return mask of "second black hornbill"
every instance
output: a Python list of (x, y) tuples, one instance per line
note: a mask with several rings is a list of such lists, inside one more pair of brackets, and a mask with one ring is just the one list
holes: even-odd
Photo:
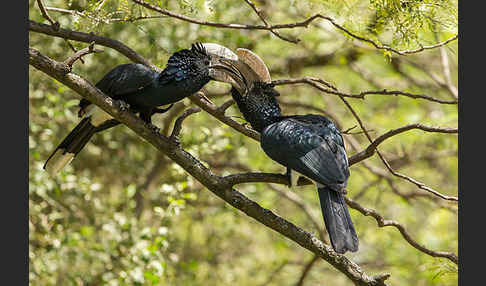
[(286, 167), (291, 185), (295, 185), (299, 175), (305, 176), (316, 184), (324, 221), (334, 250), (339, 253), (358, 251), (358, 239), (348, 210), (343, 196), (343, 192), (350, 174), (348, 168), (348, 161), (343, 140), (339, 130), (331, 120), (324, 116), (311, 114), (305, 115), (283, 115), (275, 96), (279, 95), (271, 81), (269, 72), (263, 61), (255, 54), (245, 49), (238, 49), (236, 53), (240, 59), (232, 66), (239, 71), (231, 76), (233, 80), (232, 95), (244, 117), (256, 131), (261, 132), (261, 147), (269, 157)]
[[(129, 105), (130, 110), (139, 114), (140, 118), (149, 124), (153, 114), (166, 112), (172, 105), (165, 109), (157, 108), (161, 106), (174, 103), (195, 93), (211, 80), (225, 81), (228, 69), (225, 65), (225, 59), (235, 60), (237, 57), (232, 51), (225, 47), (214, 43), (197, 43), (192, 45), (191, 49), (184, 49), (174, 53), (169, 59), (166, 68), (159, 73), (144, 65), (132, 63), (119, 65), (108, 72), (101, 80), (97, 82), (96, 87), (108, 96), (117, 100), (121, 100)], [(53, 174), (58, 172), (78, 154), (94, 134), (119, 124), (119, 122), (110, 115), (86, 99), (82, 99), (79, 104), (78, 116), (83, 120), (70, 132), (49, 157), (44, 165), (44, 169)], [(152, 128), (156, 127), (150, 124)]]

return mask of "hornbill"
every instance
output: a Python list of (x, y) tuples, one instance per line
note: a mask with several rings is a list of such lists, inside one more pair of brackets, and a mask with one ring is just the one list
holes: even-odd
[(329, 234), (332, 246), (335, 251), (342, 254), (348, 251), (354, 252), (358, 250), (358, 239), (343, 196), (349, 175), (348, 161), (343, 140), (339, 130), (331, 120), (324, 116), (312, 114), (302, 115), (282, 115), (276, 96), (280, 95), (274, 88), (267, 68), (264, 63), (257, 55), (246, 49), (238, 49), (236, 53), (239, 57), (238, 61), (232, 63), (232, 68), (238, 69), (238, 73), (228, 74), (233, 80), (232, 96), (244, 117), (256, 131), (261, 132), (261, 146), (263, 150), (270, 158), (286, 167), (291, 185), (296, 185), (298, 175), (303, 175), (315, 183), (326, 228)]
[[(162, 110), (156, 107), (174, 103), (195, 93), (211, 80), (225, 81), (228, 77), (224, 74), (229, 71), (224, 60), (234, 60), (238, 58), (232, 51), (225, 47), (214, 43), (194, 43), (190, 49), (183, 49), (174, 53), (169, 59), (165, 69), (159, 73), (144, 65), (132, 63), (119, 65), (108, 72), (95, 86), (109, 97), (117, 100), (121, 100), (128, 105), (133, 112), (139, 113), (139, 117), (153, 128), (159, 129), (151, 125), (151, 116), (156, 113), (163, 113), (169, 110), (172, 105)], [(84, 98), (80, 100), (78, 117), (83, 118), (79, 123), (64, 139), (49, 157), (44, 165), (44, 169), (54, 175), (73, 159), (82, 149), (94, 134), (117, 125), (120, 123), (100, 108)]]

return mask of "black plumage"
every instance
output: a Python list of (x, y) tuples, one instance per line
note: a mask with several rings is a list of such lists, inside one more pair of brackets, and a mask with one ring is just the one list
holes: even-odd
[[(184, 49), (175, 53), (170, 57), (164, 70), (159, 73), (144, 65), (132, 63), (120, 65), (110, 70), (95, 86), (108, 96), (117, 100), (122, 100), (127, 103), (132, 111), (139, 114), (140, 118), (149, 124), (153, 114), (166, 112), (172, 105), (165, 109), (157, 108), (163, 105), (171, 104), (191, 95), (199, 90), (212, 79), (211, 69), (216, 68), (215, 62), (219, 62), (220, 58), (208, 53), (203, 44), (198, 43), (192, 45), (191, 49)], [(61, 169), (77, 155), (94, 134), (120, 124), (108, 114), (85, 99), (82, 99), (79, 104), (78, 116), (83, 118), (79, 124), (70, 132), (49, 157), (43, 168), (54, 174)]]
[[(348, 162), (343, 139), (338, 129), (332, 121), (324, 116), (311, 114), (283, 116), (275, 96), (279, 95), (272, 84), (257, 81), (249, 84), (242, 89), (232, 87), (232, 95), (244, 117), (254, 129), (261, 133), (261, 146), (263, 150), (269, 157), (291, 170), (295, 171), (314, 181), (317, 186), (323, 218), (331, 240), (332, 245), (336, 252), (357, 251), (358, 247), (358, 239), (345, 202), (342, 193), (346, 186), (349, 175)], [(245, 81), (239, 79), (240, 83)]]

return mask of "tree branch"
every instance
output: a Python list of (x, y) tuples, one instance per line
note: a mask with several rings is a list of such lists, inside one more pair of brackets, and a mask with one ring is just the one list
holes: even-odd
[[(419, 94), (414, 94), (406, 92), (400, 91), (389, 91), (385, 89), (378, 91), (364, 91), (357, 94), (352, 94), (344, 93), (339, 91), (334, 87), (327, 83), (321, 79), (307, 76), (302, 78), (288, 79), (273, 80), (272, 83), (276, 85), (286, 85), (291, 84), (304, 83), (310, 85), (323, 92), (340, 96), (345, 97), (360, 99), (364, 100), (366, 95), (399, 95), (409, 97), (415, 99), (423, 99), (443, 104), (457, 104), (459, 100), (444, 100), (435, 98), (430, 96)], [(319, 84), (324, 84), (331, 87), (332, 90), (324, 87)]]
[(89, 46), (83, 49), (78, 51), (72, 56), (63, 62), (65, 64), (71, 68), (72, 68), (72, 66), (76, 60), (81, 59), (82, 56), (92, 53), (99, 53), (104, 51), (100, 49), (95, 49), (94, 46), (95, 42), (92, 42)]
[(74, 31), (66, 29), (60, 28), (56, 30), (52, 26), (38, 23), (29, 19), (29, 31), (40, 33), (52, 36), (81, 42), (90, 43), (94, 42), (99, 45), (109, 47), (116, 50), (131, 60), (136, 63), (140, 63), (150, 67), (159, 72), (162, 70), (148, 60), (138, 54), (130, 48), (124, 44), (119, 41), (96, 35), (93, 33), (86, 33)]
[(429, 250), (412, 239), (410, 235), (406, 230), (404, 226), (397, 222), (392, 220), (386, 220), (378, 213), (374, 210), (367, 208), (363, 207), (356, 202), (346, 197), (345, 196), (346, 203), (353, 209), (357, 210), (365, 216), (372, 216), (376, 220), (379, 227), (392, 226), (398, 229), (401, 234), (406, 241), (415, 248), (422, 252), (434, 257), (442, 257), (447, 258), (456, 264), (458, 264), (458, 257), (454, 253), (448, 252), (441, 252)]
[[(271, 26), (268, 22), (264, 17), (262, 13), (251, 0), (244, 0), (255, 12), (262, 21), (264, 24), (264, 25), (268, 27)], [(299, 39), (291, 39), (287, 37), (281, 35), (279, 32), (272, 29), (269, 30), (274, 34), (274, 35), (283, 40), (286, 41), (296, 44), (297, 43), (301, 40)]]
[[(421, 182), (416, 180), (412, 178), (399, 173), (393, 170), (386, 160), (379, 151), (375, 148), (378, 155), (389, 171), (394, 175), (401, 178), (406, 180), (414, 184), (418, 187), (435, 195), (445, 200), (458, 201), (458, 197), (448, 196), (444, 195), (427, 186)], [(340, 96), (340, 98), (344, 103), (353, 115), (358, 122), (360, 126), (370, 143), (374, 143), (373, 142), (362, 121), (350, 104), (347, 101), (344, 97)]]
[(262, 207), (233, 188), (225, 179), (215, 175), (198, 160), (179, 146), (170, 141), (167, 137), (155, 132), (146, 126), (143, 121), (128, 110), (120, 108), (120, 103), (108, 97), (93, 85), (80, 76), (59, 67), (64, 65), (43, 55), (38, 51), (29, 47), (29, 64), (64, 84), (95, 104), (132, 130), (180, 166), (213, 193), (228, 203), (261, 223), (287, 237), (325, 260), (349, 278), (356, 285), (386, 285), (384, 281), (390, 274), (379, 275), (371, 277), (364, 273), (359, 266), (342, 255), (337, 253), (330, 247), (311, 234), (277, 215), (271, 211)]
[(201, 111), (201, 109), (199, 108), (190, 108), (183, 112), (176, 120), (174, 124), (173, 130), (169, 138), (171, 140), (179, 142), (179, 135), (181, 131), (183, 121), (189, 116), (195, 113), (197, 113)]
[(409, 124), (399, 128), (391, 130), (383, 134), (377, 138), (364, 150), (350, 157), (348, 161), (350, 166), (363, 160), (373, 155), (378, 145), (385, 141), (387, 139), (398, 134), (414, 129), (419, 129), (427, 132), (448, 133), (458, 133), (458, 129), (456, 128), (440, 127), (436, 127), (428, 126), (421, 124)]

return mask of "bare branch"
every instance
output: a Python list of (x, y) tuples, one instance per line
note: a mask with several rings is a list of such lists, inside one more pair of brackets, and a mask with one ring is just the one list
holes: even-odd
[(141, 56), (130, 48), (124, 44), (119, 41), (96, 35), (93, 33), (86, 33), (69, 30), (61, 28), (57, 30), (52, 27), (51, 26), (35, 22), (36, 21), (29, 20), (29, 31), (36, 32), (57, 37), (81, 42), (90, 43), (94, 42), (99, 45), (109, 47), (116, 50), (134, 62), (143, 64), (150, 67), (160, 73), (161, 69), (157, 67), (148, 60)]
[(363, 207), (356, 202), (346, 197), (345, 196), (346, 203), (352, 208), (359, 211), (361, 213), (366, 216), (372, 216), (377, 222), (379, 227), (392, 226), (398, 229), (406, 241), (415, 248), (422, 252), (434, 257), (442, 257), (447, 258), (456, 264), (458, 264), (458, 257), (454, 253), (448, 252), (441, 252), (433, 251), (421, 245), (411, 238), (410, 234), (406, 230), (403, 225), (395, 221), (391, 220), (386, 220), (378, 213), (375, 210)]
[(92, 42), (89, 46), (83, 49), (78, 51), (73, 55), (71, 57), (64, 61), (64, 65), (65, 64), (71, 68), (72, 68), (72, 66), (76, 60), (81, 59), (82, 56), (92, 53), (96, 53), (103, 52), (103, 50), (99, 49), (95, 49), (94, 46), (95, 42)]
[(59, 28), (59, 22), (53, 20), (49, 15), (46, 10), (45, 6), (43, 4), (42, 0), (37, 0), (37, 3), (41, 12), (41, 13), (45, 19), (46, 19), (55, 27)]
[[(51, 24), (52, 28), (55, 30), (59, 30), (60, 26), (60, 24), (58, 21), (54, 21), (49, 15), (47, 12), (48, 9), (43, 5), (42, 0), (37, 0), (38, 5), (41, 12), (44, 18), (48, 20)], [(64, 39), (64, 40), (71, 49), (73, 51), (76, 53), (76, 50), (72, 44), (66, 39)], [(84, 65), (84, 62), (82, 58), (80, 58), (80, 60)]]
[(220, 106), (218, 107), (219, 111), (223, 113), (223, 115), (225, 111), (235, 103), (236, 102), (232, 99), (229, 100), (225, 102)]
[(303, 211), (312, 223), (319, 234), (321, 240), (327, 244), (330, 242), (326, 239), (326, 229), (323, 227), (322, 220), (318, 220), (318, 218), (313, 214), (312, 209), (308, 204), (294, 192), (290, 190), (283, 190), (272, 185), (269, 185), (270, 188), (279, 194), (279, 196), (282, 196), (288, 200), (293, 203)]
[(444, 100), (431, 97), (426, 95), (416, 94), (400, 91), (389, 91), (385, 89), (380, 91), (365, 91), (358, 94), (349, 94), (338, 91), (336, 88), (331, 86), (332, 90), (327, 88), (323, 87), (320, 83), (330, 86), (330, 85), (321, 79), (307, 76), (302, 78), (288, 79), (273, 80), (272, 83), (276, 85), (284, 85), (302, 83), (308, 84), (323, 92), (340, 96), (345, 97), (360, 99), (364, 100), (366, 95), (400, 95), (408, 97), (415, 99), (423, 99), (443, 104), (456, 104), (459, 102), (456, 100)]
[(260, 141), (260, 134), (252, 129), (250, 129), (239, 123), (224, 115), (224, 111), (215, 105), (203, 99), (204, 93), (203, 89), (195, 94), (189, 97), (191, 101), (202, 109), (210, 114), (225, 124), (231, 127), (241, 133), (255, 140)]
[[(264, 17), (263, 14), (256, 6), (251, 0), (244, 0), (255, 12), (265, 25), (265, 26), (269, 27), (270, 25)], [(291, 39), (287, 37), (281, 35), (279, 32), (272, 29), (269, 30), (274, 34), (274, 35), (283, 40), (286, 41), (297, 44), (300, 40), (301, 39)]]
[(414, 129), (418, 129), (423, 130), (427, 132), (448, 133), (458, 133), (458, 129), (456, 128), (440, 127), (436, 127), (428, 126), (421, 124), (409, 124), (399, 128), (391, 130), (383, 134), (377, 138), (364, 150), (356, 154), (349, 158), (349, 164), (350, 166), (363, 160), (373, 155), (375, 151), (379, 144), (380, 144), (387, 139), (398, 134)]
[[(420, 182), (414, 179), (394, 171), (379, 151), (375, 148), (376, 151), (380, 158), (391, 173), (396, 176), (406, 180), (414, 184), (421, 189), (425, 190), (445, 200), (458, 201), (458, 197), (448, 196), (444, 195), (440, 193)], [(345, 104), (358, 122), (361, 128), (371, 144), (373, 142), (362, 121), (350, 104), (347, 101), (344, 97), (340, 96), (340, 98)]]
[(192, 114), (200, 112), (202, 110), (199, 108), (190, 108), (183, 112), (176, 120), (174, 125), (173, 130), (169, 138), (172, 140), (174, 140), (178, 141), (178, 139), (180, 132), (182, 128), (182, 124), (185, 119)]
[(68, 14), (91, 19), (97, 22), (104, 22), (102, 23), (108, 24), (112, 22), (134, 22), (142, 20), (167, 18), (164, 16), (142, 16), (138, 17), (122, 18), (113, 18), (105, 19), (97, 18), (91, 15), (80, 12), (76, 10), (71, 10), (53, 7), (46, 7), (44, 8), (48, 11), (57, 12), (63, 14)]
[(304, 285), (304, 281), (310, 271), (315, 263), (318, 262), (318, 256), (314, 256), (305, 266), (297, 283), (296, 282), (296, 286), (302, 286)]

